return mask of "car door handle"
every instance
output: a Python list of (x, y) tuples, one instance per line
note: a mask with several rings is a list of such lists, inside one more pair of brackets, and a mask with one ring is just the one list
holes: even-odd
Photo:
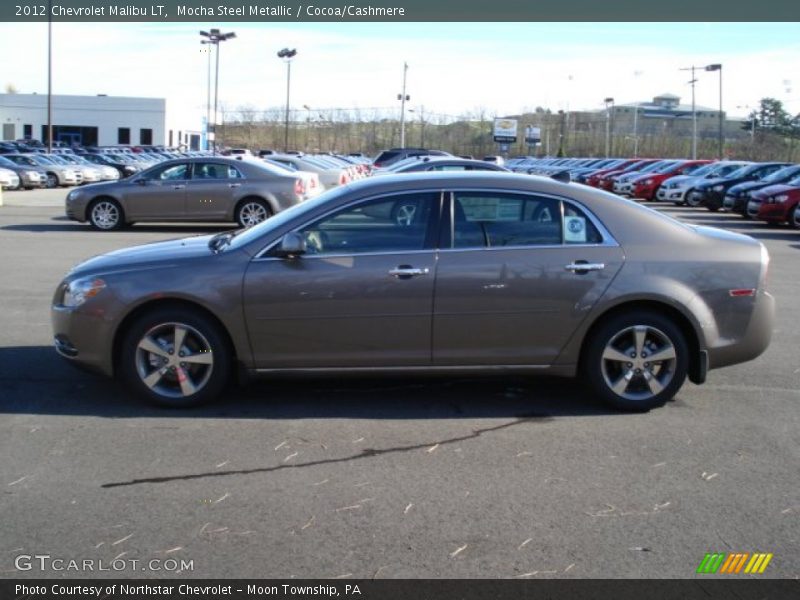
[(179, 184), (180, 185), (175, 185), (174, 184), (173, 189), (177, 190), (184, 189), (185, 187), (185, 185)]
[(430, 269), (426, 268), (415, 268), (408, 266), (402, 265), (397, 267), (390, 270), (388, 274), (400, 278), (408, 278), (416, 276), (428, 274)]
[(232, 188), (238, 188), (242, 185), (239, 183), (232, 183), (227, 185), (229, 186), (227, 187)]
[(597, 271), (602, 270), (606, 267), (604, 263), (591, 263), (579, 261), (576, 261), (565, 266), (565, 270), (574, 272), (578, 273), (592, 271)]

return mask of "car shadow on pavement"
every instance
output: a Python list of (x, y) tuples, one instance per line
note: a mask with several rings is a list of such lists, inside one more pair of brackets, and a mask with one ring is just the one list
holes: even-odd
[(0, 403), (0, 414), (71, 415), (116, 418), (333, 419), (338, 418), (383, 419), (456, 419), (525, 417), (546, 419), (555, 417), (617, 414), (594, 399), (574, 380), (542, 376), (532, 377), (510, 376), (480, 377), (382, 377), (342, 379), (328, 378), (282, 378), (252, 381), (246, 386), (231, 386), (220, 399), (210, 405), (188, 409), (169, 409), (148, 405), (125, 390), (122, 384), (100, 376), (80, 371), (67, 363), (50, 347), (41, 346), (21, 347), (0, 347), (0, 387), (4, 389)]
[(54, 223), (18, 224), (2, 226), (0, 230), (30, 232), (83, 232), (101, 235), (101, 234), (110, 235), (121, 233), (174, 233), (188, 236), (193, 235), (214, 233), (236, 228), (234, 224), (217, 223), (209, 224), (151, 224), (143, 225), (135, 224), (119, 231), (107, 232), (94, 232), (88, 224), (59, 219), (53, 219)]

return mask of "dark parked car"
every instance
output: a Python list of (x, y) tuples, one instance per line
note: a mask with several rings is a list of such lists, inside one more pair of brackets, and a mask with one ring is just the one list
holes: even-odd
[(407, 159), (396, 163), (386, 170), (376, 171), (376, 174), (388, 174), (422, 172), (451, 171), (497, 171), (508, 172), (508, 169), (495, 163), (481, 160), (471, 160), (453, 157), (422, 156)]
[(738, 184), (753, 181), (759, 181), (778, 170), (789, 165), (789, 163), (777, 162), (760, 162), (747, 165), (722, 178), (714, 179), (696, 185), (687, 196), (687, 203), (692, 206), (698, 206), (702, 205), (712, 212), (718, 211), (722, 207), (724, 197), (728, 189)]
[(302, 180), (288, 174), (279, 174), (257, 162), (216, 157), (212, 158), (191, 158), (165, 161), (119, 182), (93, 184), (70, 192), (66, 199), (66, 214), (71, 219), (89, 223), (96, 229), (105, 231), (119, 229), (134, 222), (195, 221), (235, 221), (242, 227), (248, 227), (265, 220), (272, 215), (303, 200), (304, 192)]
[[(185, 406), (217, 397), (236, 371), (262, 376), (277, 373), (326, 373), (337, 375), (364, 373), (547, 373), (563, 376), (580, 375), (598, 398), (623, 409), (648, 410), (673, 397), (687, 377), (702, 384), (708, 370), (754, 359), (768, 346), (773, 328), (774, 300), (765, 288), (769, 256), (764, 246), (750, 237), (713, 228), (688, 226), (649, 208), (582, 186), (511, 173), (472, 172), (411, 174), (367, 179), (331, 190), (249, 229), (138, 246), (90, 259), (71, 270), (57, 287), (51, 304), (56, 350), (72, 362), (125, 380), (130, 389), (162, 405)], [(417, 206), (410, 219), (390, 219), (397, 205)]]
[(775, 171), (771, 174), (757, 181), (750, 181), (735, 185), (729, 188), (726, 193), (723, 202), (723, 209), (729, 211), (738, 213), (747, 218), (749, 218), (747, 211), (748, 202), (752, 199), (752, 193), (758, 190), (774, 185), (785, 183), (797, 177), (800, 173), (800, 165), (790, 165)]
[(389, 166), (396, 162), (410, 157), (431, 155), (429, 156), (452, 156), (448, 153), (443, 151), (434, 150), (430, 150), (422, 148), (410, 148), (395, 148), (382, 151), (373, 161), (373, 168), (384, 168)]

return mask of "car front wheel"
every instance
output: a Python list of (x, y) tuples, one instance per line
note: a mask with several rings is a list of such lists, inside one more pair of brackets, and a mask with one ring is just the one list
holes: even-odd
[(618, 409), (634, 411), (645, 411), (660, 406), (673, 397), (685, 381), (689, 362), (689, 350), (683, 333), (670, 319), (650, 311), (635, 311), (614, 316), (596, 330), (588, 342), (583, 363), (584, 374), (593, 391), (605, 402)]
[(130, 327), (125, 335), (122, 348), (120, 371), (123, 378), (136, 393), (151, 402), (168, 407), (189, 407), (209, 401), (218, 396), (229, 380), (231, 369), (231, 354), (225, 337), (219, 326), (208, 317), (190, 309), (160, 309), (145, 314)]
[(89, 223), (94, 229), (102, 231), (109, 231), (121, 229), (124, 225), (124, 216), (123, 209), (117, 201), (109, 198), (102, 198), (92, 202), (89, 207), (88, 216)]

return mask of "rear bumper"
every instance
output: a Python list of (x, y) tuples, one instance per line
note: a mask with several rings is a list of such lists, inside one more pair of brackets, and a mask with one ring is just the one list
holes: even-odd
[(773, 296), (765, 291), (758, 291), (749, 322), (742, 337), (735, 340), (725, 340), (724, 344), (708, 348), (709, 364), (709, 369), (714, 369), (744, 362), (755, 359), (765, 351), (770, 343), (774, 327), (775, 313), (775, 301)]

